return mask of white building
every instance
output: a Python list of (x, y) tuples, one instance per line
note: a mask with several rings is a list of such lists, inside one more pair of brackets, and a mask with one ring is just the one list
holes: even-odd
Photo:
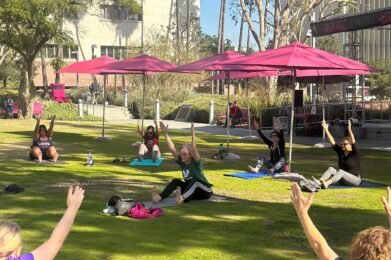
[[(162, 30), (166, 32), (170, 24), (172, 25), (176, 23), (176, 1), (178, 1), (179, 18), (181, 27), (186, 25), (187, 11), (187, 2), (190, 4), (189, 14), (191, 18), (199, 18), (200, 12), (200, 0), (139, 0), (143, 10), (143, 15), (138, 15), (108, 1), (103, 4), (97, 2), (91, 6), (87, 12), (79, 14), (77, 18), (66, 21), (65, 27), (71, 34), (74, 40), (75, 48), (62, 47), (60, 51), (60, 56), (69, 64), (78, 60), (87, 60), (105, 55), (119, 59), (121, 59), (128, 56), (127, 50), (130, 48), (141, 48), (143, 39), (148, 38), (148, 33), (152, 30)], [(48, 80), (49, 84), (54, 82), (55, 73), (49, 64), (51, 59), (55, 58), (56, 54), (56, 46), (52, 44), (48, 44), (45, 51)], [(76, 75), (69, 74), (61, 75), (61, 82), (69, 86), (77, 86)], [(35, 81), (36, 86), (42, 86), (42, 77), (40, 65), (40, 59), (36, 59), (36, 65), (38, 66)], [(91, 77), (87, 75), (79, 75), (79, 86), (85, 86), (91, 84)]]

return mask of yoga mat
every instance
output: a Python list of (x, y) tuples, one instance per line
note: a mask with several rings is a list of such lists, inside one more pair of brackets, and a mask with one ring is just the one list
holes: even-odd
[(224, 176), (235, 177), (245, 179), (249, 179), (260, 178), (269, 176), (273, 176), (269, 174), (268, 175), (267, 171), (260, 171), (262, 172), (254, 173), (244, 172), (228, 174), (224, 174)]
[(66, 162), (64, 161), (58, 160), (55, 162), (54, 162), (50, 160), (43, 160), (41, 161), (43, 162), (39, 163), (38, 160), (33, 160), (27, 159), (27, 161), (37, 164), (45, 164), (45, 165), (48, 164), (66, 164)]
[(138, 159), (134, 159), (129, 165), (132, 166), (156, 166), (154, 167), (160, 166), (160, 165), (164, 160), (164, 158), (160, 157), (162, 158), (160, 158), (154, 162), (153, 163), (151, 159), (144, 159), (141, 161), (136, 160)]
[(357, 187), (356, 186), (338, 185), (332, 185), (327, 188), (329, 189), (338, 189), (355, 188), (377, 188), (386, 187), (386, 185), (372, 182), (371, 181), (363, 180), (361, 185)]
[[(169, 197), (157, 203), (151, 202), (153, 201), (141, 202), (144, 204), (145, 208), (162, 208), (169, 207), (178, 206), (176, 203), (176, 198), (174, 197)], [(192, 200), (184, 204), (192, 203), (205, 202), (209, 201), (216, 202), (228, 201), (232, 201), (232, 199), (228, 197), (221, 196), (215, 195), (211, 195), (213, 196), (209, 199), (205, 200)]]

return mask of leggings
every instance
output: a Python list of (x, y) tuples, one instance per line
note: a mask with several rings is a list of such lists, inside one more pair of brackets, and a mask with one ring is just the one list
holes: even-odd
[(181, 187), (181, 192), (184, 199), (184, 202), (187, 202), (193, 199), (194, 200), (200, 200), (209, 199), (213, 194), (212, 188), (196, 180), (189, 180), (184, 182), (178, 179), (173, 179), (160, 194), (162, 200), (166, 198), (179, 187)]
[(339, 182), (346, 185), (351, 186), (360, 186), (361, 184), (361, 177), (359, 176), (354, 175), (345, 171), (341, 169), (337, 171), (334, 167), (329, 167), (320, 179), (324, 181), (325, 181), (331, 178), (333, 184)]
[(276, 172), (283, 171), (283, 166), (287, 165), (286, 164), (286, 159), (283, 157), (281, 157), (279, 161), (274, 165), (273, 164), (271, 161), (264, 156), (262, 155), (260, 155), (257, 163), (256, 166), (259, 170), (265, 163), (266, 168), (270, 169), (273, 168), (273, 171)]

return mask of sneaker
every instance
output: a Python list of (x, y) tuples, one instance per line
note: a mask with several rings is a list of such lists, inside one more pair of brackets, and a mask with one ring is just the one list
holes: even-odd
[(143, 156), (142, 155), (138, 155), (137, 158), (137, 159), (140, 163), (143, 159)]

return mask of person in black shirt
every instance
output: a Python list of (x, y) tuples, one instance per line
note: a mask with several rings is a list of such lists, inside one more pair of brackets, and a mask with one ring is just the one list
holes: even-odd
[(322, 122), (322, 126), (325, 130), (325, 132), (331, 145), (338, 156), (338, 162), (339, 170), (334, 169), (336, 168), (331, 167), (324, 173), (320, 180), (314, 179), (322, 188), (327, 189), (330, 184), (338, 183), (344, 185), (353, 186), (357, 186), (361, 185), (360, 166), (360, 157), (357, 149), (354, 135), (351, 128), (351, 122), (349, 119), (348, 124), (348, 131), (349, 137), (344, 137), (339, 146), (335, 141), (328, 129), (328, 124), (324, 121)]
[(270, 159), (268, 159), (263, 155), (261, 154), (255, 167), (248, 165), (248, 171), (252, 173), (258, 173), (263, 165), (267, 167), (269, 174), (283, 172), (287, 162), (285, 158), (285, 144), (283, 130), (280, 122), (278, 122), (277, 129), (273, 130), (271, 136), (271, 140), (264, 135), (261, 130), (261, 124), (254, 119), (253, 122), (254, 127), (256, 128), (258, 133), (264, 142), (269, 148), (270, 152)]

